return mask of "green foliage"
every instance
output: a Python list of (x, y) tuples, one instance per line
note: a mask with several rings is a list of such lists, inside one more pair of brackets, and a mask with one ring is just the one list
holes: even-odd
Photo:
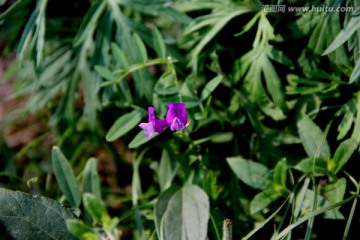
[(79, 188), (74, 174), (70, 165), (68, 161), (57, 147), (52, 148), (52, 163), (55, 175), (58, 183), (59, 183), (59, 187), (65, 196), (72, 207), (79, 207), (81, 200), (81, 196)]
[(205, 192), (200, 188), (194, 185), (186, 185), (179, 189), (170, 188), (161, 194), (155, 207), (155, 221), (157, 233), (160, 239), (182, 239), (186, 238), (193, 239), (205, 239), (207, 234), (207, 224), (209, 217), (209, 201)]
[[(14, 3), (10, 0), (0, 4), (0, 42), (2, 56), (16, 51), (16, 59), (6, 75), (11, 77), (3, 84), (10, 84), (14, 90), (10, 99), (27, 101), (26, 105), (10, 111), (1, 121), (0, 161), (0, 228), (15, 238), (44, 238), (39, 229), (55, 238), (104, 239), (220, 239), (223, 227), (223, 239), (256, 239), (260, 235), (270, 239), (354, 238), (356, 230), (352, 225), (359, 195), (359, 174), (354, 167), (359, 154), (360, 132), (360, 44), (359, 5), (356, 0), (287, 1), (211, 0), (176, 1), (154, 0), (81, 0), (59, 4), (45, 0), (21, 0)], [(188, 117), (185, 130), (173, 132), (167, 126), (162, 133), (155, 132), (149, 139), (137, 125), (148, 122), (147, 109), (151, 106), (155, 108), (156, 119), (166, 119), (169, 102), (185, 103)], [(329, 237), (317, 227), (328, 223), (326, 218), (339, 222), (347, 219), (345, 229), (329, 229)], [(289, 11), (291, 6), (310, 7), (349, 8), (345, 11)], [(266, 12), (264, 5), (285, 4), (285, 12)], [(33, 195), (3, 189), (3, 187), (33, 193)], [(23, 124), (28, 127), (23, 134)]]
[(17, 239), (77, 239), (66, 229), (65, 221), (75, 217), (75, 214), (71, 212), (71, 210), (66, 208), (58, 202), (48, 198), (0, 188), (0, 202), (1, 206), (0, 211), (0, 220), (13, 237)]

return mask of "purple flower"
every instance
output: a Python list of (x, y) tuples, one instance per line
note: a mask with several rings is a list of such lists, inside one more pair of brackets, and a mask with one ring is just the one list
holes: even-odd
[(184, 130), (188, 124), (188, 117), (186, 111), (186, 105), (183, 103), (175, 103), (169, 102), (168, 105), (168, 111), (166, 115), (166, 124), (170, 127), (171, 131), (177, 131), (181, 129)]
[(155, 111), (153, 107), (148, 107), (148, 123), (142, 123), (138, 125), (139, 127), (143, 129), (147, 138), (150, 138), (155, 132), (162, 133), (164, 129), (166, 126), (166, 120), (164, 119), (156, 119), (155, 116), (154, 111)]

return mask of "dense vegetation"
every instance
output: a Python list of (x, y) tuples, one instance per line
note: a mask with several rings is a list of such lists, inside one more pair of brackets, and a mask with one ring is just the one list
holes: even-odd
[[(358, 235), (359, 220), (358, 206), (360, 173), (356, 167), (359, 156), (360, 128), (360, 4), (358, 0), (292, 1), (228, 0), (178, 0), (173, 2), (162, 0), (79, 0), (75, 1), (32, 0), (0, 1), (0, 36), (2, 57), (17, 55), (1, 81), (14, 89), (0, 103), (8, 110), (1, 120), (0, 158), (0, 220), (3, 238), (30, 239), (189, 239), (352, 239)], [(275, 3), (285, 7), (284, 11), (275, 10)], [(310, 7), (296, 10), (290, 12), (289, 7)]]

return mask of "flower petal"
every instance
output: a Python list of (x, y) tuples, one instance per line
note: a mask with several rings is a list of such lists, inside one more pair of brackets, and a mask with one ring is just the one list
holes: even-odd
[(176, 131), (181, 129), (185, 130), (187, 122), (188, 122), (188, 117), (186, 111), (186, 105), (183, 103), (175, 103), (169, 102), (168, 105), (168, 111), (166, 115), (166, 122), (172, 131)]
[(150, 138), (155, 132), (154, 126), (153, 123), (142, 123), (138, 125), (139, 127), (143, 129), (145, 134), (147, 138)]
[(158, 119), (160, 120), (155, 120), (154, 125), (155, 132), (162, 133), (164, 129), (167, 125), (166, 120), (164, 119)]

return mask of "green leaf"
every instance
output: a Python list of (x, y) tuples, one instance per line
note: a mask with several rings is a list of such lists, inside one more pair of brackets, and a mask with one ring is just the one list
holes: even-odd
[(55, 176), (61, 190), (72, 207), (79, 207), (81, 200), (81, 194), (73, 171), (70, 165), (67, 160), (58, 147), (53, 147), (52, 152), (52, 163)]
[(116, 80), (116, 78), (114, 74), (107, 68), (102, 66), (97, 65), (96, 64), (95, 69), (100, 75), (101, 76), (106, 79), (109, 80)]
[(86, 38), (92, 30), (94, 28), (97, 26), (97, 22), (104, 10), (107, 4), (107, 1), (97, 0), (91, 7), (86, 14), (83, 21), (82, 22), (78, 32), (73, 42), (73, 45), (76, 46), (80, 45)]
[[(300, 211), (302, 216), (300, 217), (303, 217), (312, 213), (311, 209), (312, 209), (315, 199), (315, 195), (313, 190), (307, 189), (305, 193), (305, 195), (304, 199), (297, 195), (295, 202), (296, 205), (300, 205)], [(332, 209), (330, 210), (325, 212), (323, 216), (324, 218), (329, 219), (344, 219), (344, 217), (338, 209)], [(319, 195), (317, 196), (316, 197), (317, 201), (316, 205), (317, 207), (314, 211), (314, 212), (325, 208), (330, 206), (331, 204), (323, 197)]]
[(203, 49), (218, 33), (230, 20), (240, 15), (250, 12), (254, 10), (250, 7), (242, 6), (244, 7), (239, 8), (239, 10), (227, 13), (225, 13), (223, 17), (218, 21), (217, 21), (215, 25), (211, 27), (211, 28), (204, 36), (201, 40), (193, 50), (192, 55), (195, 60)]
[(352, 17), (350, 21), (348, 23), (340, 32), (336, 37), (329, 47), (326, 49), (322, 55), (326, 55), (332, 52), (337, 48), (340, 46), (350, 38), (356, 31), (360, 29), (360, 16), (355, 16), (357, 17)]
[(111, 43), (111, 49), (114, 56), (118, 65), (119, 65), (121, 69), (125, 69), (129, 67), (130, 65), (125, 53), (116, 43)]
[(287, 66), (289, 67), (293, 67), (294, 64), (293, 64), (292, 60), (281, 51), (275, 47), (271, 45), (268, 45), (266, 52), (269, 58), (277, 62)]
[(332, 204), (338, 203), (344, 199), (346, 188), (346, 179), (344, 178), (339, 178), (341, 179), (337, 179), (334, 183), (328, 184), (325, 187), (325, 191), (324, 193), (327, 199)]
[(63, 206), (58, 202), (47, 198), (9, 190), (0, 188), (0, 221), (9, 233), (14, 239), (40, 239), (44, 240), (65, 239), (71, 240), (72, 239), (77, 239), (67, 230), (65, 221), (71, 218), (75, 218), (75, 215), (68, 209)]
[(295, 169), (307, 174), (322, 175), (327, 175), (329, 174), (328, 167), (328, 161), (323, 160), (325, 159), (317, 158), (306, 158), (299, 162), (295, 167)]
[(354, 68), (350, 78), (349, 83), (352, 83), (356, 81), (360, 76), (360, 58), (359, 61), (358, 59)]
[(203, 179), (203, 188), (208, 195), (209, 196), (214, 200), (216, 200), (220, 192), (219, 193), (217, 182), (217, 178), (214, 173), (213, 171), (209, 171), (205, 176)]
[(264, 190), (271, 186), (271, 182), (270, 178), (271, 176), (270, 170), (263, 165), (259, 163), (244, 159), (240, 157), (229, 157), (226, 159), (232, 170), (239, 179), (248, 185), (254, 188)]
[(209, 200), (207, 195), (202, 189), (195, 185), (187, 185), (178, 190), (171, 188), (167, 190), (159, 196), (159, 198), (155, 206), (155, 223), (159, 240), (166, 239), (179, 240), (188, 239), (205, 240), (207, 235), (207, 227), (209, 216)]
[[(92, 233), (93, 233), (92, 229), (81, 221), (76, 219), (70, 219), (66, 221), (66, 225), (68, 229), (72, 234), (81, 239), (84, 239), (90, 235)], [(98, 238), (90, 238), (91, 240), (93, 239), (95, 240)], [(85, 239), (90, 239), (88, 238), (87, 238)]]
[(286, 161), (285, 159), (281, 159), (276, 165), (274, 171), (273, 178), (273, 182), (280, 185), (281, 186), (286, 187), (286, 178), (287, 170)]
[(83, 173), (83, 193), (88, 192), (94, 194), (97, 198), (101, 199), (101, 191), (100, 182), (97, 170), (97, 163), (96, 159), (92, 158), (90, 158), (86, 164)]
[(160, 78), (156, 83), (154, 89), (154, 90), (157, 94), (164, 95), (170, 95), (178, 93), (179, 90), (177, 82), (175, 77), (172, 71), (167, 71), (163, 73)]
[(109, 220), (110, 218), (108, 215), (105, 204), (98, 198), (92, 194), (90, 193), (84, 193), (83, 196), (83, 202), (85, 207), (88, 212), (93, 218), (97, 223), (103, 223)]
[(353, 130), (351, 137), (353, 139), (359, 144), (360, 142), (360, 95), (359, 93), (357, 94), (356, 95), (355, 101), (356, 105), (356, 116), (354, 125)]
[(152, 33), (153, 39), (154, 48), (157, 54), (160, 58), (166, 58), (166, 46), (164, 42), (164, 40), (161, 34), (158, 29), (157, 29), (155, 25), (152, 29)]
[(358, 146), (358, 144), (355, 140), (350, 138), (342, 142), (336, 150), (334, 156), (333, 160), (334, 162), (334, 169), (330, 169), (332, 170), (334, 174), (338, 173), (347, 162), (350, 158), (351, 156)]
[(168, 151), (165, 149), (163, 149), (161, 158), (159, 166), (159, 170), (158, 174), (160, 187), (161, 191), (163, 191), (171, 186), (172, 181), (175, 176), (176, 172), (176, 169), (174, 169), (171, 163), (171, 160)]
[(148, 139), (142, 130), (141, 132), (139, 132), (129, 144), (128, 146), (131, 150), (132, 149), (136, 148), (148, 142), (160, 134), (156, 132), (149, 138)]
[(138, 61), (146, 62), (148, 59), (147, 51), (145, 46), (143, 42), (139, 36), (135, 32), (132, 37), (133, 45), (135, 54)]
[(284, 93), (282, 89), (282, 85), (281, 81), (272, 64), (266, 55), (262, 55), (264, 56), (261, 58), (262, 70), (266, 83), (266, 85), (267, 89), (270, 94), (275, 106), (281, 109), (285, 109), (285, 98)]
[(304, 115), (298, 122), (298, 127), (301, 139), (305, 150), (309, 157), (319, 157), (325, 160), (329, 160), (330, 158), (330, 149), (328, 143), (325, 138), (325, 134), (322, 131), (308, 116)]
[(97, 65), (94, 67), (97, 72), (98, 72), (100, 76), (108, 80), (115, 80), (117, 79), (115, 75), (107, 68), (103, 66)]
[(253, 214), (263, 209), (268, 206), (268, 205), (283, 195), (279, 192), (271, 188), (269, 188), (257, 194), (252, 200), (250, 204), (250, 210), (252, 214)]
[(202, 92), (200, 97), (200, 101), (202, 101), (206, 99), (216, 88), (221, 82), (223, 78), (221, 75), (218, 75), (218, 76), (209, 81), (205, 86)]
[(143, 116), (143, 110), (139, 109), (137, 109), (129, 113), (125, 114), (116, 120), (116, 121), (112, 126), (108, 132), (106, 136), (106, 140), (109, 141), (113, 141), (129, 132), (131, 130), (139, 124)]

